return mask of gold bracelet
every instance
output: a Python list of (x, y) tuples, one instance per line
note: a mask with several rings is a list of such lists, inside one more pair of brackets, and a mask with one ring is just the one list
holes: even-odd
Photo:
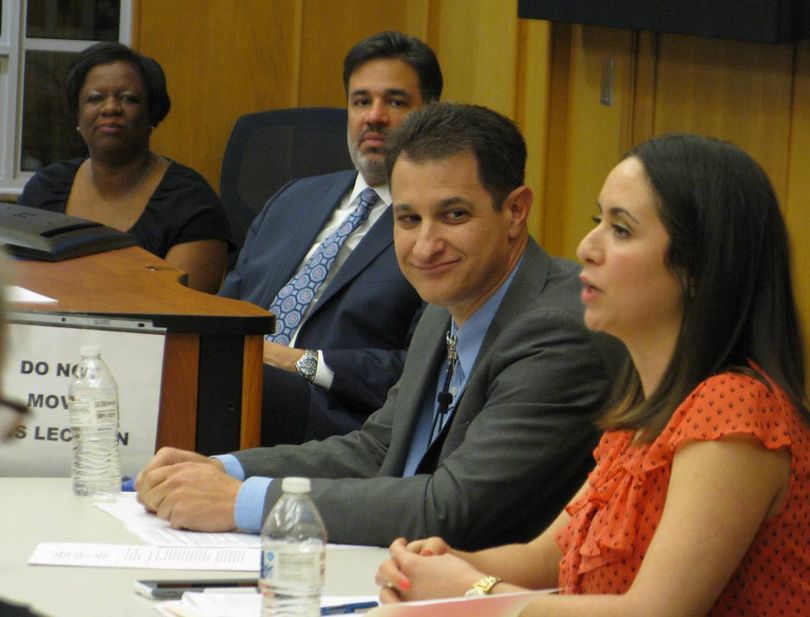
[(472, 585), (470, 589), (465, 592), (464, 597), (483, 597), (491, 594), (493, 587), (504, 580), (502, 578), (494, 576), (486, 576)]

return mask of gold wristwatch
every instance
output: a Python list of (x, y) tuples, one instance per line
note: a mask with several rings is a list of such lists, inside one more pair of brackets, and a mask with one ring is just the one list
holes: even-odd
[(493, 588), (496, 584), (500, 583), (504, 579), (494, 576), (486, 576), (472, 585), (470, 589), (465, 592), (464, 597), (481, 597), (490, 595)]

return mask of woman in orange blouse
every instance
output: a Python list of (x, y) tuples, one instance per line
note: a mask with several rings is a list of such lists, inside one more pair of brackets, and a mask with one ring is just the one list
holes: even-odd
[(671, 135), (638, 145), (609, 175), (599, 196), (596, 226), (579, 244), (586, 323), (590, 329), (612, 333), (626, 344), (632, 360), (601, 423), (606, 431), (595, 452), (597, 466), (570, 505), (545, 532), (527, 545), (510, 545), (472, 553), (457, 551), (438, 538), (394, 542), (377, 576), (383, 602), (461, 595), (468, 589), (477, 594), (559, 587), (560, 594), (539, 596), (521, 615), (529, 616), (810, 615), (810, 424), (798, 319), (791, 284), (787, 233), (773, 190), (761, 167), (738, 148), (722, 142), (691, 135)]

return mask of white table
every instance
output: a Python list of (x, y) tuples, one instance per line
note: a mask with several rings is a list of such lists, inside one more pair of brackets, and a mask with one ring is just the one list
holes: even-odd
[[(156, 617), (151, 601), (134, 593), (133, 586), (136, 579), (163, 578), (220, 578), (224, 576), (241, 577), (245, 573), (202, 572), (109, 568), (29, 566), (27, 561), (37, 544), (44, 541), (140, 544), (139, 540), (124, 529), (120, 521), (95, 507), (90, 499), (77, 497), (72, 494), (70, 480), (65, 478), (0, 478), (0, 598), (28, 604), (48, 617)], [(325, 593), (331, 595), (368, 595), (377, 593), (373, 578), (378, 565), (388, 555), (385, 549), (370, 547), (354, 547), (344, 550), (327, 551), (327, 572)]]

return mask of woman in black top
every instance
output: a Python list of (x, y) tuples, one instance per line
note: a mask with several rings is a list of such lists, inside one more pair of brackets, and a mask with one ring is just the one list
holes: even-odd
[(189, 287), (213, 293), (217, 291), (225, 269), (228, 249), (232, 247), (227, 219), (219, 198), (203, 177), (189, 168), (160, 156), (149, 150), (150, 133), (169, 111), (170, 103), (163, 72), (158, 63), (118, 43), (105, 43), (93, 45), (78, 55), (69, 68), (66, 91), (69, 108), (78, 120), (77, 129), (88, 147), (89, 158), (58, 162), (39, 170), (26, 185), (17, 203), (94, 220), (134, 235), (142, 247), (187, 272)]

